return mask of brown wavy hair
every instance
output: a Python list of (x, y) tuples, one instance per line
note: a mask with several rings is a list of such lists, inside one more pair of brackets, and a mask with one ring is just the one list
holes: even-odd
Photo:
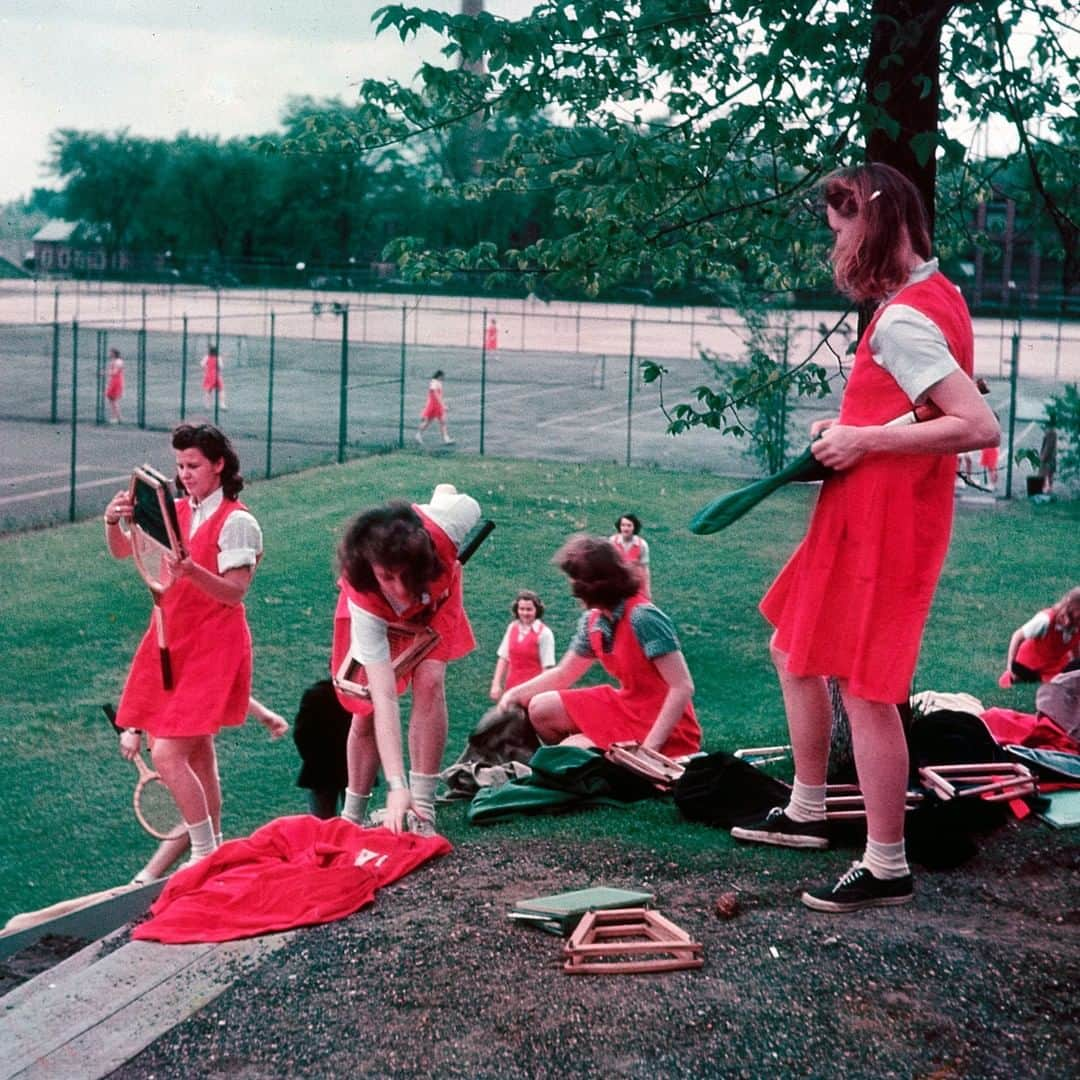
[(841, 244), (839, 237), (832, 253), (835, 283), (842, 292), (858, 302), (880, 300), (894, 293), (906, 283), (910, 274), (903, 237), (906, 233), (914, 253), (924, 261), (931, 257), (931, 245), (926, 212), (919, 192), (905, 176), (890, 166), (879, 162), (834, 171), (820, 182), (825, 202), (839, 216), (854, 221)]
[[(235, 502), (244, 486), (244, 479), (240, 472), (239, 458), (228, 437), (214, 425), (209, 423), (197, 424), (182, 423), (173, 428), (171, 444), (174, 450), (197, 449), (212, 463), (223, 459), (224, 465), (220, 474), (221, 486), (226, 499)], [(187, 493), (177, 475), (174, 485), (181, 494)]]
[(527, 600), (533, 602), (536, 612), (536, 618), (540, 619), (544, 613), (545, 607), (537, 593), (531, 590), (523, 589), (518, 591), (510, 608), (511, 613), (516, 619), (518, 616), (518, 603), (522, 600)]
[(568, 539), (552, 560), (570, 579), (572, 593), (588, 607), (599, 607), (611, 610), (624, 600), (637, 594), (641, 587), (640, 578), (631, 565), (624, 560), (608, 540), (582, 534), (578, 534)]
[(353, 588), (362, 592), (381, 592), (372, 568), (376, 565), (401, 574), (402, 580), (416, 600), (445, 569), (419, 516), (409, 504), (402, 501), (395, 501), (360, 513), (350, 524), (338, 548), (338, 564), (341, 573)]

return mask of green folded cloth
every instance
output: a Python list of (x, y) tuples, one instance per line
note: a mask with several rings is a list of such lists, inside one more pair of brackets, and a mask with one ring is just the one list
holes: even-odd
[(711, 534), (722, 530), (740, 518), (761, 501), (780, 487), (790, 482), (810, 482), (823, 480), (833, 471), (818, 461), (808, 447), (803, 453), (778, 472), (728, 494), (718, 497), (704, 507), (695, 515), (690, 524), (690, 531), (699, 535)]

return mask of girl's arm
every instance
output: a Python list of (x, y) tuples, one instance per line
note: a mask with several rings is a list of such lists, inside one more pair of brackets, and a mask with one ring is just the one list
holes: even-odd
[(1015, 657), (1020, 645), (1024, 639), (1024, 627), (1020, 627), (1012, 634), (1008, 647), (1004, 671), (998, 681), (1000, 686), (1007, 688), (1013, 684), (1013, 677), (1012, 668)]
[(568, 651), (556, 666), (505, 692), (499, 700), (499, 708), (504, 709), (511, 705), (516, 704), (526, 707), (531, 698), (542, 692), (568, 688), (578, 681), (593, 664), (593, 658)]
[(107, 545), (110, 553), (114, 558), (125, 558), (131, 556), (131, 545), (128, 536), (120, 527), (120, 518), (130, 519), (133, 512), (132, 502), (128, 491), (124, 490), (116, 493), (106, 506), (104, 513), (104, 520)]
[(264, 726), (272, 739), (278, 739), (288, 732), (289, 725), (285, 718), (268, 708), (253, 697), (249, 697), (248, 712)]
[(218, 574), (193, 561), (189, 554), (182, 559), (169, 561), (170, 570), (175, 577), (188, 579), (210, 597), (228, 606), (236, 606), (242, 602), (253, 578), (254, 568), (249, 566), (237, 567)]
[(682, 652), (678, 651), (655, 657), (653, 662), (661, 676), (668, 685), (668, 690), (657, 716), (642, 746), (660, 752), (694, 696), (694, 684)]
[(411, 793), (408, 788), (404, 764), (399, 702), (392, 662), (388, 659), (365, 663), (369, 690), (374, 710), (373, 723), (376, 746), (387, 787), (385, 826), (396, 834), (406, 829), (406, 814), (412, 807)]
[(502, 693), (502, 688), (504, 684), (508, 665), (508, 661), (500, 656), (497, 661), (490, 689), (489, 696), (493, 701), (498, 701)]
[(874, 425), (857, 427), (836, 422), (815, 424), (822, 435), (810, 444), (815, 458), (832, 469), (843, 470), (857, 464), (867, 453), (930, 454), (953, 454), (997, 445), (1000, 439), (1000, 429), (997, 419), (972, 380), (958, 368), (930, 388), (928, 398), (943, 415), (922, 422), (903, 426)]

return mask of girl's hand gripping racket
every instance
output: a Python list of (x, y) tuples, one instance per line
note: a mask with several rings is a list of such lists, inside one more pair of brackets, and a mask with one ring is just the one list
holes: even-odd
[[(150, 835), (159, 840), (173, 839), (183, 835), (186, 830), (181, 813), (170, 791), (157, 772), (150, 768), (141, 754), (141, 733), (133, 732), (139, 738), (137, 742), (121, 751), (136, 767), (138, 778), (133, 795), (133, 806), (136, 818), (143, 829)], [(115, 729), (126, 739), (127, 733), (117, 726), (115, 709), (110, 705), (103, 705), (103, 710)]]
[(161, 603), (163, 595), (172, 582), (169, 567), (170, 560), (178, 561), (185, 557), (176, 510), (167, 478), (147, 464), (134, 470), (131, 478), (130, 495), (133, 509), (128, 535), (136, 568), (150, 589), (154, 604), (153, 621), (159, 651), (163, 688), (170, 691), (173, 687), (172, 666), (168, 647), (164, 614)]
[[(390, 650), (395, 679), (400, 692), (409, 676), (440, 642), (440, 635), (430, 627), (422, 624), (392, 623), (387, 626)], [(333, 684), (344, 694), (362, 699), (370, 699), (367, 675), (362, 663), (349, 651), (333, 676)], [(458, 553), (458, 562), (463, 566), (494, 529), (495, 523), (488, 518), (478, 523), (465, 538)]]

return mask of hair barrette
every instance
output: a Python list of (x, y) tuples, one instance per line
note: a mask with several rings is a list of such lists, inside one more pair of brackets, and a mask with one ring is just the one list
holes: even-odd
[(876, 199), (881, 195), (881, 190), (877, 189), (870, 195), (867, 201), (872, 202)]

